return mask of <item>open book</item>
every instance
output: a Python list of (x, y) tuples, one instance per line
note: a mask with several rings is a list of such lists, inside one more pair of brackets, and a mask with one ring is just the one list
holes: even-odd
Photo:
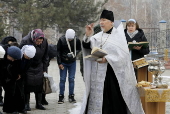
[(100, 58), (103, 58), (106, 54), (107, 56), (107, 52), (97, 47), (94, 47), (91, 52), (91, 55), (88, 55), (83, 58), (90, 60), (94, 60), (94, 61)]
[(138, 42), (134, 43), (132, 42), (128, 42), (128, 45), (129, 49), (133, 49), (134, 46), (141, 46), (145, 48), (149, 46), (149, 42)]

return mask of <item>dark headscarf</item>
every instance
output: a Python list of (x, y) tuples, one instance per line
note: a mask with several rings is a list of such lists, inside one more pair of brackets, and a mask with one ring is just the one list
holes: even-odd
[(4, 44), (2, 45), (8, 44), (9, 41), (13, 42), (17, 42), (17, 39), (15, 37), (11, 36), (8, 36), (2, 39), (0, 44)]

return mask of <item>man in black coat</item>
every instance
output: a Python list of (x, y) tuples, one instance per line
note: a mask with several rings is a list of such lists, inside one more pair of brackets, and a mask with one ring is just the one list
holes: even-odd
[(59, 39), (57, 46), (57, 60), (60, 71), (60, 85), (59, 83), (60, 90), (58, 104), (60, 104), (64, 103), (64, 97), (65, 85), (67, 74), (68, 71), (69, 88), (69, 102), (71, 102), (75, 103), (77, 101), (74, 98), (74, 83), (76, 68), (76, 56), (81, 50), (81, 45), (80, 40), (75, 37), (75, 31), (73, 29), (69, 29), (65, 32), (67, 33)]

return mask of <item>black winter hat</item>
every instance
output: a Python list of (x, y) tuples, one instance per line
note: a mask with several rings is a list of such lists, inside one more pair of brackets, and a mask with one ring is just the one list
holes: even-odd
[(103, 10), (101, 15), (100, 18), (100, 19), (103, 18), (107, 19), (113, 22), (114, 22), (114, 16), (112, 11), (107, 10)]
[(19, 48), (15, 46), (10, 46), (7, 51), (7, 54), (13, 58), (19, 60), (17, 59), (21, 59), (21, 52), (20, 48)]
[(1, 40), (1, 44), (6, 45), (4, 44), (8, 44), (9, 41), (16, 42), (17, 42), (17, 39), (15, 37), (11, 36), (8, 36), (6, 37)]

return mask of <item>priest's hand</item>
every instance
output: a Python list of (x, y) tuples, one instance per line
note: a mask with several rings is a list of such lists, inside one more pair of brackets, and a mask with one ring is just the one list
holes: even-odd
[(106, 63), (107, 61), (105, 57), (102, 58), (97, 60), (98, 63)]
[(94, 23), (89, 24), (91, 25), (86, 25), (85, 28), (86, 33), (85, 33), (88, 38), (90, 36), (93, 35), (93, 29)]
[(133, 49), (138, 50), (140, 50), (142, 46), (134, 46)]

